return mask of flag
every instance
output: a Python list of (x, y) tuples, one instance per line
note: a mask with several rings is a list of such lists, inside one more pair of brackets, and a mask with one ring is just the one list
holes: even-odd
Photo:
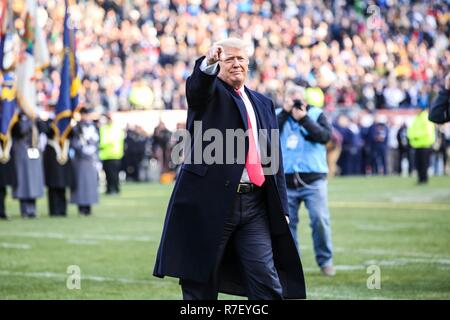
[(19, 41), (18, 36), (14, 31), (13, 18), (13, 14), (11, 6), (7, 4), (7, 0), (1, 0), (0, 5), (0, 11), (1, 9), (0, 18), (0, 72), (4, 73), (13, 70), (15, 66), (17, 54), (19, 46)]
[(9, 57), (13, 56), (12, 47), (12, 41), (8, 41), (13, 38), (12, 31), (12, 11), (8, 8), (6, 0), (0, 3), (0, 57), (0, 69), (3, 79), (1, 84), (0, 99), (0, 162), (8, 162), (10, 158), (10, 152), (12, 144), (11, 134), (11, 130), (18, 118), (17, 111), (16, 91), (13, 73), (8, 68), (13, 66), (6, 60), (10, 60)]
[(38, 14), (38, 12), (41, 8), (35, 7), (35, 17), (36, 21), (35, 26), (35, 48), (34, 46), (35, 51), (34, 53), (36, 64), (36, 68), (40, 69), (44, 69), (49, 66), (50, 62), (50, 57), (46, 39), (46, 37), (42, 28), (42, 23), (38, 18), (43, 16)]
[(4, 163), (9, 161), (10, 156), (10, 152), (12, 144), (11, 133), (12, 128), (17, 121), (18, 117), (17, 111), (16, 90), (14, 84), (14, 80), (11, 72), (10, 72), (3, 75), (3, 80), (1, 93), (0, 106), (0, 162)]
[(34, 0), (26, 0), (25, 11), (26, 9), (25, 30), (22, 38), (17, 69), (17, 97), (19, 106), (30, 119), (34, 119), (36, 116), (37, 98), (35, 78), (36, 64), (34, 56), (35, 23), (36, 4)]
[(67, 0), (65, 0), (65, 13), (64, 20), (63, 43), (64, 47), (61, 74), (61, 80), (59, 96), (56, 106), (55, 114), (55, 118), (52, 123), (52, 127), (55, 133), (55, 139), (58, 143), (57, 152), (60, 155), (58, 160), (62, 165), (67, 159), (66, 151), (68, 144), (67, 138), (72, 128), (71, 123), (73, 112), (77, 109), (78, 103), (78, 93), (80, 82), (77, 72), (77, 65), (75, 47), (75, 38), (74, 29), (69, 25), (70, 20), (69, 9)]
[(7, 17), (7, 4), (6, 0), (1, 0), (0, 5), (0, 69), (3, 70), (3, 57), (4, 45), (6, 37)]
[[(70, 70), (70, 76), (71, 82), (70, 86), (71, 106), (72, 111), (77, 111), (79, 106), (79, 98), (78, 94), (81, 84), (79, 72), (79, 68), (76, 57), (76, 47), (75, 28), (69, 28), (68, 19), (66, 24), (65, 22), (65, 29), (67, 29), (68, 37), (65, 37), (69, 44)], [(67, 0), (65, 0), (66, 6), (66, 15), (68, 8)]]

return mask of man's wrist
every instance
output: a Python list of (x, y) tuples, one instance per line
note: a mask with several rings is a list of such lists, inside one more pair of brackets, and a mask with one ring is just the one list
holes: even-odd
[(295, 119), (301, 124), (302, 124), (306, 122), (307, 120), (308, 116), (306, 113), (305, 115), (298, 119)]
[(216, 62), (213, 64), (208, 64), (208, 59), (205, 57), (201, 63), (200, 66), (200, 70), (205, 73), (209, 75), (214, 75), (218, 73), (218, 62)]

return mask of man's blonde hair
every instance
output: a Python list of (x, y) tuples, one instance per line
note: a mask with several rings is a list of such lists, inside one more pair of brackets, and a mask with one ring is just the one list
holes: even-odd
[(244, 40), (238, 38), (232, 37), (229, 38), (223, 39), (218, 41), (214, 43), (214, 45), (221, 46), (225, 48), (237, 48), (245, 52), (249, 58), (252, 54), (253, 50), (251, 44)]

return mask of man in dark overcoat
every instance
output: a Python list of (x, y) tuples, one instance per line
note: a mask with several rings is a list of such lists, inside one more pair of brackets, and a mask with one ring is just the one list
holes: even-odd
[(17, 183), (13, 189), (13, 197), (20, 200), (20, 210), (23, 218), (36, 218), (36, 199), (42, 197), (44, 193), (44, 183), (42, 159), (38, 143), (39, 141), (40, 124), (40, 119), (30, 119), (25, 113), (21, 112), (15, 125), (12, 130), (13, 143), (12, 150), (12, 156), (16, 172), (16, 177)]
[[(47, 137), (47, 143), (43, 153), (45, 183), (47, 187), (49, 214), (50, 216), (63, 217), (67, 216), (67, 204), (66, 191), (70, 186), (71, 179), (70, 160), (68, 152), (70, 143), (69, 134), (65, 139), (61, 139), (61, 134), (54, 123), (55, 121), (53, 114), (48, 120), (43, 123), (44, 131)], [(53, 111), (55, 106), (53, 104), (49, 106)]]
[[(215, 43), (206, 56), (197, 60), (192, 75), (187, 79), (186, 88), (188, 106), (187, 127), (192, 142), (186, 156), (169, 202), (153, 275), (160, 277), (169, 276), (179, 278), (184, 299), (217, 299), (218, 292), (246, 296), (251, 299), (305, 298), (305, 286), (301, 262), (288, 227), (287, 218), (288, 212), (286, 188), (279, 145), (278, 127), (273, 102), (263, 95), (244, 86), (247, 76), (249, 61), (249, 46), (240, 39), (230, 38)], [(227, 133), (236, 134), (237, 142), (233, 147), (220, 147), (220, 139), (224, 141)], [(217, 148), (211, 155), (215, 157), (222, 153), (224, 159), (211, 161), (209, 154), (213, 138)], [(238, 152), (244, 142), (244, 156)], [(243, 137), (238, 133), (244, 129), (248, 133)], [(265, 142), (267, 147), (267, 159), (263, 151)], [(214, 137), (208, 136), (206, 131), (215, 132)], [(268, 129), (266, 136), (261, 129)]]

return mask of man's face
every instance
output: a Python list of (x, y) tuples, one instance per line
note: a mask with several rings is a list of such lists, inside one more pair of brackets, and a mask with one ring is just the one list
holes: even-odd
[(224, 53), (221, 55), (219, 64), (220, 66), (219, 78), (221, 79), (231, 86), (235, 88), (240, 88), (244, 83), (246, 79), (248, 70), (249, 60), (247, 55), (242, 49), (236, 48), (230, 48), (224, 47)]

